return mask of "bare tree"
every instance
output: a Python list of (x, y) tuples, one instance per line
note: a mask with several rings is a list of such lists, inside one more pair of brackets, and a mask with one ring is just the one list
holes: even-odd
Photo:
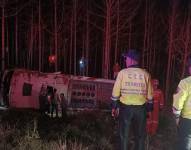
[[(190, 34), (191, 32), (190, 27), (191, 29), (191, 20), (190, 5), (188, 11), (185, 11), (185, 14), (183, 28), (185, 30), (181, 30), (183, 31), (183, 33), (179, 35), (183, 35), (179, 38), (183, 37), (181, 38), (184, 40), (180, 40), (183, 42), (183, 49), (182, 56), (183, 54), (182, 59), (183, 57), (182, 63), (182, 67), (181, 78), (183, 78), (186, 72), (186, 69), (187, 59), (191, 52), (189, 51), (191, 48), (191, 41), (190, 43), (191, 38)], [(191, 3), (189, 3), (190, 4), (191, 6)]]
[(30, 29), (28, 33), (28, 40), (27, 44), (28, 48), (27, 46), (28, 51), (27, 56), (28, 60), (27, 58), (27, 68), (31, 68), (32, 67), (33, 59), (33, 53), (34, 39), (34, 21), (33, 17), (34, 19), (33, 12), (33, 8), (32, 11), (31, 20)]
[(39, 38), (38, 36), (39, 43), (38, 41), (39, 45), (38, 43), (39, 47), (39, 69), (37, 70), (41, 71), (42, 69), (42, 46), (41, 31), (41, 0), (39, 0), (39, 2), (38, 7), (39, 5), (38, 9), (39, 13), (38, 20), (39, 18), (38, 23), (38, 28), (39, 34), (38, 32)]
[(116, 33), (115, 46), (115, 50), (114, 63), (117, 63), (117, 60), (118, 56), (117, 58), (118, 54), (118, 48), (119, 34), (119, 15), (120, 5), (119, 0), (117, 0), (117, 7), (116, 14), (117, 12), (116, 21)]
[(89, 28), (89, 18), (90, 20), (89, 15), (89, 1), (86, 1), (86, 6), (87, 4), (86, 10), (87, 8), (86, 13), (86, 49), (85, 47), (86, 51), (86, 57), (85, 55), (86, 61), (86, 75), (90, 74), (89, 73), (89, 51), (90, 45), (89, 47), (90, 41), (89, 37), (90, 39), (89, 33), (90, 35)]
[[(16, 15), (15, 18), (15, 63), (17, 67), (18, 65), (18, 15)], [(17, 12), (18, 8), (16, 5), (16, 10)], [(16, 0), (16, 2), (17, 2), (17, 1)]]
[[(131, 21), (136, 15), (137, 11), (140, 6), (140, 1), (127, 1), (129, 2), (122, 0), (117, 1), (113, 0), (105, 0), (105, 11), (104, 19), (105, 17), (104, 26), (104, 41), (103, 50), (102, 63), (102, 67), (103, 71), (102, 71), (104, 79), (105, 78), (109, 78), (111, 73), (111, 64), (115, 63), (116, 62), (111, 62), (111, 54), (113, 46), (112, 42), (113, 43), (115, 43), (114, 47), (114, 54), (115, 54), (114, 59), (117, 63), (118, 52), (119, 54), (118, 47), (119, 39), (125, 35), (126, 33), (127, 35), (127, 30)], [(119, 33), (121, 33), (123, 30), (124, 32), (121, 36)], [(116, 42), (113, 42), (113, 38), (114, 40)], [(121, 13), (118, 11), (121, 10)], [(115, 20), (115, 24), (113, 23)]]
[(1, 4), (2, 14), (2, 16), (1, 27), (2, 25), (1, 30), (2, 34), (1, 32), (2, 44), (2, 54), (1, 61), (2, 59), (1, 63), (2, 61), (2, 65), (1, 69), (4, 70), (5, 70), (5, 2), (6, 4), (5, 0), (3, 0)]
[(171, 6), (172, 6), (171, 13), (169, 19), (169, 23), (168, 40), (168, 47), (167, 49), (168, 55), (166, 75), (166, 79), (165, 88), (166, 86), (165, 93), (166, 99), (167, 99), (169, 91), (169, 86), (172, 84), (170, 84), (172, 80), (171, 74), (172, 72), (172, 60), (175, 47), (175, 41), (177, 37), (175, 36), (176, 32), (179, 32), (175, 29), (177, 29), (177, 24), (178, 10), (177, 12), (178, 8), (178, 1), (172, 1)]
[(77, 73), (77, 60), (76, 55), (77, 57), (76, 53), (77, 47), (76, 43), (77, 45), (77, 36), (76, 38), (77, 34), (77, 0), (73, 0), (74, 4), (73, 9), (73, 23), (74, 27), (73, 25), (74, 29), (73, 27), (74, 31), (73, 34), (74, 32), (74, 48), (73, 46), (74, 50), (74, 58), (73, 56), (74, 64), (74, 75), (78, 74)]
[(57, 22), (57, 0), (54, 0), (54, 41), (55, 55), (56, 58), (55, 63), (55, 71), (58, 71), (58, 37), (57, 33), (58, 35)]
[[(158, 27), (158, 19), (157, 14), (159, 14), (159, 12), (153, 11), (157, 9), (157, 4), (154, 2), (150, 0), (146, 0), (145, 3), (144, 23), (144, 36), (143, 40), (142, 57), (142, 66), (143, 66), (148, 69), (149, 72), (153, 72), (152, 71), (155, 66), (156, 60), (156, 54), (157, 46), (159, 46), (155, 44), (156, 42), (157, 31)], [(158, 41), (157, 41), (158, 44), (160, 42)]]
[(73, 52), (73, 16), (72, 14), (70, 21), (70, 47), (69, 58), (70, 56), (69, 63), (69, 72), (71, 75), (72, 71), (72, 60), (73, 56), (72, 58)]

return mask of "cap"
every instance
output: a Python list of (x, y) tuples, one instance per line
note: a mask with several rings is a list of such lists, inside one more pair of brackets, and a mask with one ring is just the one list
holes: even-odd
[(134, 60), (139, 61), (140, 57), (140, 52), (135, 49), (131, 49), (129, 50), (122, 55), (124, 57), (128, 57)]

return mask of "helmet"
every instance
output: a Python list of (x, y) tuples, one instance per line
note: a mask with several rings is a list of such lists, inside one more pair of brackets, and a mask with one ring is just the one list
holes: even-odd
[(136, 61), (139, 61), (140, 57), (140, 52), (135, 49), (131, 49), (129, 50), (122, 55), (122, 56), (126, 58), (127, 57), (128, 57)]

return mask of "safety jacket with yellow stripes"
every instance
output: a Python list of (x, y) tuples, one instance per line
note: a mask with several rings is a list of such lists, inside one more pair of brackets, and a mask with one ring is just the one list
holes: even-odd
[(120, 71), (115, 82), (112, 93), (112, 98), (111, 96), (112, 101), (115, 101), (120, 100), (121, 103), (127, 105), (142, 105), (146, 103), (148, 99), (149, 100), (152, 100), (153, 96), (153, 91), (151, 83), (151, 78), (149, 73), (143, 69), (135, 67), (130, 67)]
[(191, 76), (190, 76), (186, 78), (182, 80), (181, 80), (178, 86), (177, 93), (176, 92), (173, 96), (173, 112), (177, 118), (178, 117), (180, 116), (184, 118), (191, 119)]

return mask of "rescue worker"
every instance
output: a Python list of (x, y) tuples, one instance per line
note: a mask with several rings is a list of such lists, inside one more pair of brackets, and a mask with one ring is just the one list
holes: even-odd
[(144, 145), (146, 133), (146, 107), (148, 111), (152, 111), (153, 102), (152, 104), (153, 92), (151, 82), (151, 78), (149, 73), (143, 69), (142, 70), (139, 66), (140, 53), (137, 50), (131, 49), (126, 53), (124, 54), (126, 66), (127, 68), (121, 70), (118, 75), (113, 88), (111, 100), (112, 100), (112, 116), (116, 118), (119, 114), (119, 124), (120, 146), (120, 150), (127, 150), (128, 148), (128, 137), (130, 125), (132, 122), (134, 127), (135, 125), (136, 127), (135, 140), (135, 149), (138, 150), (144, 150), (145, 144)]
[(67, 111), (66, 113), (67, 109), (67, 103), (63, 92), (62, 94), (61, 92), (60, 97), (60, 101), (62, 114), (62, 118), (67, 118)]
[(188, 70), (189, 76), (181, 80), (178, 86), (177, 91), (178, 92), (173, 95), (173, 112), (176, 118), (176, 123), (178, 127), (178, 147), (177, 145), (178, 150), (191, 150), (191, 57), (189, 57), (188, 60), (187, 65), (188, 63)]
[(116, 78), (120, 70), (121, 69), (119, 64), (117, 63), (119, 62), (115, 63), (115, 65), (113, 67), (113, 79), (117, 79)]
[(46, 113), (49, 115), (50, 114), (51, 104), (52, 99), (53, 95), (49, 90), (47, 93), (46, 109)]
[(54, 109), (56, 112), (56, 117), (58, 117), (58, 111), (59, 97), (57, 91), (58, 90), (54, 88), (52, 97), (51, 102), (51, 117), (53, 118)]
[(147, 133), (150, 135), (155, 135), (158, 128), (159, 112), (159, 110), (162, 110), (164, 106), (164, 95), (161, 89), (158, 88), (159, 84), (159, 81), (157, 79), (153, 79), (152, 81), (153, 91), (153, 110), (152, 112), (148, 112), (147, 117)]
[(47, 90), (45, 85), (42, 85), (39, 95), (39, 106), (41, 114), (45, 113), (46, 109), (47, 97)]

